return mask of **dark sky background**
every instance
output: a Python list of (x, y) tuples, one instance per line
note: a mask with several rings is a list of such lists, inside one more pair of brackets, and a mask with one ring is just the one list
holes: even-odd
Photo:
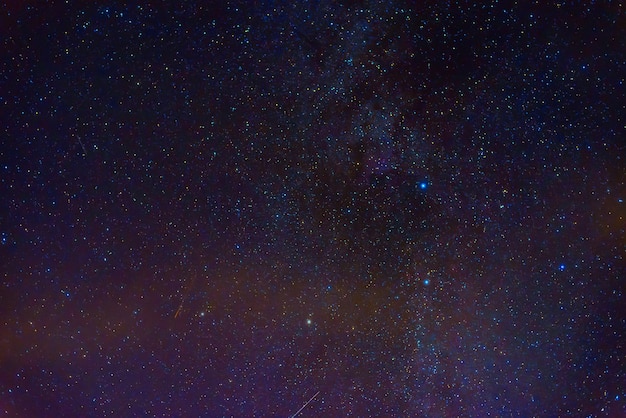
[(12, 417), (103, 416), (311, 417), (626, 416), (626, 88), (626, 15), (620, 2), (269, 1), (205, 2), (4, 1), (0, 17), (0, 412)]

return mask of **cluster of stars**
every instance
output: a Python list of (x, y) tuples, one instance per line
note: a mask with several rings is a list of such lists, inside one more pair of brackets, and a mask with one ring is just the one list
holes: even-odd
[(159, 416), (615, 416), (626, 414), (623, 297), (626, 176), (624, 157), (624, 55), (626, 35), (621, 6), (614, 4), (418, 3), (377, 0), (360, 5), (334, 2), (224, 2), (208, 7), (195, 0), (167, 6), (46, 3), (8, 5), (2, 31), (0, 118), (4, 140), (0, 152), (0, 246), (3, 322), (0, 333), (1, 382), (0, 410), (8, 416), (154, 415)]

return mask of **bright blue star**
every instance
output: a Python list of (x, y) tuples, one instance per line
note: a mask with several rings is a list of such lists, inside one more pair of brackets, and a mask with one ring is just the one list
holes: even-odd
[(428, 183), (424, 181), (419, 184), (419, 186), (421, 190), (425, 190), (428, 186)]

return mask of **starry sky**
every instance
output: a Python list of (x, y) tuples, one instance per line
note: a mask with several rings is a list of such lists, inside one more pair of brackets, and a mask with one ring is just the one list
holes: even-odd
[(0, 412), (11, 417), (136, 416), (278, 417), (626, 416), (626, 14), (621, 2), (467, 1), (253, 1), (115, 2), (67, 1), (3, 1), (0, 22)]

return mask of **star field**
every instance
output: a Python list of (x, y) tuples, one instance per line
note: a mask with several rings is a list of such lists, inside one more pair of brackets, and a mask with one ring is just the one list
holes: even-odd
[(617, 417), (626, 415), (626, 90), (626, 15), (618, 2), (274, 1), (202, 2), (4, 2), (0, 17), (0, 411), (10, 417), (76, 416), (341, 417), (574, 416)]

